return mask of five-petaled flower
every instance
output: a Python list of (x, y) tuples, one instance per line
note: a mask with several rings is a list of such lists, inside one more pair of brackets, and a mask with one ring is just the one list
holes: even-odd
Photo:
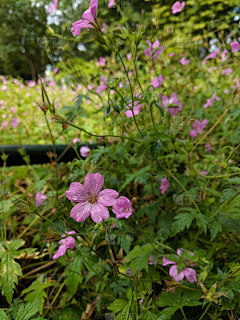
[(169, 182), (168, 182), (167, 178), (164, 178), (163, 180), (162, 178), (161, 185), (159, 188), (161, 190), (161, 194), (164, 194), (167, 190), (168, 192), (168, 190), (170, 186)]
[(78, 222), (85, 221), (91, 214), (93, 221), (97, 223), (101, 223), (105, 219), (109, 218), (109, 213), (108, 206), (114, 206), (116, 202), (116, 198), (118, 197), (118, 192), (114, 190), (110, 189), (101, 190), (103, 186), (104, 182), (103, 176), (99, 173), (94, 174), (92, 173), (88, 173), (85, 178), (85, 187), (81, 184), (77, 182), (71, 183), (69, 190), (65, 191), (65, 193), (68, 199), (73, 202), (80, 202), (73, 207), (69, 215)]
[(48, 198), (42, 194), (42, 191), (41, 191), (37, 193), (36, 192), (35, 198), (35, 202), (37, 207), (41, 206), (43, 203), (43, 202)]
[(96, 14), (98, 5), (98, 0), (91, 0), (90, 3), (89, 9), (88, 9), (84, 12), (82, 16), (82, 20), (79, 20), (73, 23), (72, 26), (71, 30), (74, 37), (75, 36), (80, 35), (82, 27), (83, 28), (87, 28), (85, 29), (94, 28), (93, 24), (95, 25)]
[(175, 14), (179, 12), (181, 12), (185, 5), (185, 1), (184, 1), (181, 3), (180, 1), (176, 1), (172, 6), (172, 13)]
[(116, 202), (113, 207), (112, 211), (116, 214), (116, 219), (125, 218), (130, 218), (128, 217), (132, 215), (133, 208), (132, 210), (132, 204), (130, 200), (126, 197), (124, 196), (120, 196), (116, 201)]
[[(58, 249), (57, 253), (53, 256), (53, 260), (55, 260), (59, 258), (59, 257), (64, 255), (65, 254), (67, 249), (73, 249), (75, 246), (75, 239), (71, 236), (70, 236), (65, 239), (63, 239), (59, 241), (60, 247)], [(75, 234), (75, 231), (66, 232), (65, 230), (65, 233), (70, 234)], [(62, 237), (64, 237), (67, 235), (63, 234)]]
[[(152, 45), (150, 41), (151, 40), (146, 40), (147, 44), (148, 44), (148, 48), (145, 50), (144, 51), (144, 55), (147, 56), (148, 56), (152, 55), (153, 51), (154, 53), (153, 55), (153, 59), (154, 61), (156, 60), (158, 55), (162, 53), (164, 50), (163, 46), (160, 46), (160, 44), (159, 40), (155, 40), (155, 41)], [(156, 50), (155, 53), (154, 50), (155, 49), (158, 48), (157, 52)]]
[[(196, 282), (197, 282), (197, 274), (195, 270), (191, 268), (188, 268), (188, 266), (196, 266), (196, 264), (195, 263), (191, 263), (190, 261), (185, 259), (184, 262), (187, 267), (182, 269), (183, 270), (179, 273), (178, 274), (177, 266), (177, 262), (175, 262), (171, 261), (164, 257), (162, 258), (163, 264), (163, 266), (170, 265), (168, 264), (173, 264), (170, 269), (169, 271), (169, 275), (175, 279), (176, 281), (180, 281), (184, 279), (185, 276), (191, 283)], [(177, 254), (180, 256), (183, 249), (182, 247), (181, 249), (177, 249)], [(192, 257), (194, 255), (192, 251), (191, 253)]]
[[(168, 106), (167, 110), (169, 112), (170, 116), (176, 116), (178, 112), (182, 110), (182, 103), (178, 100), (177, 95), (176, 93), (172, 93), (169, 99), (167, 96), (162, 96), (162, 105), (165, 110)], [(176, 106), (180, 107), (178, 108), (174, 107)], [(169, 106), (175, 106), (173, 107), (168, 107)]]
[(209, 121), (206, 119), (205, 118), (202, 122), (202, 123), (198, 120), (197, 119), (193, 125), (193, 130), (190, 130), (189, 133), (192, 139), (194, 138), (203, 131), (206, 125)]

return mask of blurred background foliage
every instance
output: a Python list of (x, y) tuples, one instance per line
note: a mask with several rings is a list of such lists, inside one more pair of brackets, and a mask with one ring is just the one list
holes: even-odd
[[(38, 74), (44, 75), (46, 68), (53, 66), (60, 61), (67, 63), (69, 59), (77, 59), (83, 62), (93, 59), (110, 55), (100, 44), (91, 38), (91, 34), (86, 31), (82, 32), (80, 36), (73, 37), (71, 31), (71, 24), (75, 21), (80, 20), (83, 12), (89, 7), (89, 0), (59, 0), (58, 9), (49, 14), (49, 9), (53, 0), (1, 0), (0, 17), (0, 74), (6, 75), (19, 76), (25, 79), (36, 79)], [(177, 43), (194, 55), (202, 59), (210, 52), (213, 43), (218, 41), (225, 42), (233, 41), (239, 32), (239, 2), (235, 0), (187, 0), (183, 11), (173, 15), (171, 9), (176, 0), (135, 1), (137, 0), (116, 1), (117, 7), (108, 8), (108, 0), (99, 0), (98, 15), (100, 23), (110, 32), (122, 26), (126, 26), (131, 31), (135, 30), (136, 25), (145, 25), (145, 37), (153, 41), (156, 37), (160, 40), (168, 41), (170, 46)], [(121, 41), (117, 44), (121, 47)]]

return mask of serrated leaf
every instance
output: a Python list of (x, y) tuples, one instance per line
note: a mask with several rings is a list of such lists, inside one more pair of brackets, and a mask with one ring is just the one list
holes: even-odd
[(28, 293), (25, 297), (24, 300), (30, 302), (28, 303), (32, 303), (39, 302), (39, 311), (41, 315), (42, 313), (43, 307), (45, 299), (47, 296), (46, 292), (43, 290), (46, 289), (46, 288), (54, 285), (54, 283), (47, 278), (44, 281), (44, 274), (41, 275), (41, 276), (37, 278), (37, 280), (33, 282), (30, 286), (22, 291), (22, 295)]
[(223, 281), (226, 277), (226, 273), (225, 275), (219, 268), (217, 268), (217, 272), (220, 279), (221, 280)]
[(204, 214), (197, 214), (196, 217), (197, 224), (199, 228), (200, 228), (204, 231), (205, 235), (207, 231), (207, 226), (209, 218), (208, 217), (203, 215)]
[(143, 319), (144, 320), (155, 320), (159, 318), (158, 316), (150, 311), (148, 311), (144, 314)]
[(197, 300), (202, 296), (202, 292), (194, 292), (191, 290), (186, 290), (179, 288), (180, 289), (176, 289), (176, 293), (172, 292), (166, 292), (161, 295), (160, 301), (157, 302), (157, 305), (161, 307), (165, 307), (169, 306), (181, 308), (185, 306), (196, 306), (201, 305), (203, 304)]
[(16, 320), (27, 320), (29, 319), (38, 312), (40, 305), (40, 301), (35, 301), (37, 302), (28, 303), (24, 306), (25, 305), (21, 305), (18, 311)]
[(134, 180), (134, 183), (138, 182), (141, 183), (147, 183), (148, 178), (152, 175), (146, 171), (151, 171), (151, 166), (149, 165), (144, 168), (140, 169), (138, 172), (131, 174), (127, 174), (127, 178), (124, 183), (123, 183), (119, 189), (119, 193), (132, 181)]
[(4, 311), (2, 310), (0, 310), (0, 320), (10, 320), (10, 318), (8, 318), (8, 317)]
[(115, 313), (119, 312), (120, 311), (127, 305), (127, 301), (121, 299), (117, 299), (112, 303), (107, 307), (107, 308)]
[(186, 228), (189, 229), (189, 226), (190, 228), (192, 222), (195, 217), (195, 213), (185, 212), (187, 213), (183, 213), (177, 214), (174, 218), (175, 220), (172, 225), (172, 236), (176, 235), (177, 233), (182, 231)]
[[(130, 251), (130, 253), (124, 258), (129, 258), (130, 260), (130, 267), (132, 271), (132, 272), (134, 276), (137, 272), (137, 268), (140, 271), (144, 269), (147, 271), (148, 271), (148, 266), (149, 258), (148, 256), (143, 249), (138, 245), (134, 247), (134, 249)], [(127, 262), (129, 262), (128, 260)]]
[(128, 320), (129, 314), (129, 310), (131, 305), (131, 301), (129, 301), (125, 307), (123, 309), (114, 319), (115, 320)]
[(160, 314), (158, 318), (158, 320), (167, 320), (171, 319), (171, 316), (180, 308), (176, 307), (168, 307), (166, 308), (160, 312)]
[(2, 295), (5, 295), (8, 302), (9, 303), (11, 303), (14, 290), (15, 286), (18, 282), (17, 276), (23, 276), (21, 266), (13, 259), (18, 257), (22, 252), (21, 250), (19, 251), (12, 250), (9, 248), (17, 249), (23, 245), (25, 241), (18, 239), (20, 240), (12, 240), (9, 242), (4, 242), (0, 243), (0, 260), (1, 258), (0, 267), (0, 284)]
[(218, 233), (222, 231), (222, 226), (220, 222), (218, 220), (214, 219), (213, 222), (211, 219), (208, 225), (210, 231), (210, 235), (211, 239), (209, 240), (213, 241), (217, 235)]
[(228, 188), (223, 190), (220, 198), (219, 201), (220, 204), (223, 203), (223, 202), (228, 200), (238, 193), (238, 190), (232, 188)]
[(82, 257), (77, 253), (73, 252), (72, 255), (72, 259), (67, 268), (65, 269), (64, 276), (66, 276), (66, 285), (68, 289), (72, 292), (76, 290), (80, 282), (81, 283), (82, 283), (83, 277), (80, 272), (80, 267), (82, 264)]

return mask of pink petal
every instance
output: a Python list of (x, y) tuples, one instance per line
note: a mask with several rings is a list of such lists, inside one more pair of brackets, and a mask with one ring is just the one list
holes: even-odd
[(94, 174), (92, 173), (88, 173), (85, 178), (85, 186), (88, 192), (93, 195), (98, 195), (100, 192), (102, 188), (104, 183), (104, 179), (102, 175), (99, 173)]
[(164, 266), (171, 264), (176, 264), (176, 262), (171, 261), (164, 257), (162, 259), (163, 263), (163, 267)]
[(179, 248), (178, 250), (177, 248), (177, 254), (180, 256), (182, 252), (183, 248)]
[(64, 255), (67, 249), (68, 248), (64, 245), (61, 245), (58, 249), (57, 253), (53, 256), (53, 260), (55, 260), (59, 258), (59, 257)]
[(195, 270), (191, 268), (187, 268), (183, 269), (185, 270), (185, 275), (186, 277), (191, 283), (196, 282), (197, 282), (197, 274)]
[(91, 215), (92, 218), (94, 222), (99, 223), (100, 223), (104, 220), (102, 219), (107, 219), (109, 217), (109, 213), (108, 209), (104, 206), (101, 206), (103, 205), (97, 203), (92, 206)]
[(86, 220), (89, 216), (91, 213), (92, 208), (92, 204), (91, 204), (87, 202), (81, 202), (74, 206), (70, 212), (70, 216), (78, 222), (82, 222)]
[(118, 192), (112, 189), (106, 189), (104, 190), (103, 190), (99, 193), (98, 200), (97, 202), (102, 205), (105, 206), (112, 206), (116, 203), (116, 199), (118, 196)]
[(85, 202), (88, 196), (86, 188), (81, 184), (77, 182), (72, 182), (74, 183), (71, 183), (69, 188), (70, 190), (65, 191), (65, 193), (67, 197), (70, 201), (77, 202)]
[(176, 281), (180, 281), (184, 279), (185, 275), (184, 268), (178, 275), (177, 266), (178, 265), (174, 265), (170, 268), (169, 273), (169, 275), (175, 279)]

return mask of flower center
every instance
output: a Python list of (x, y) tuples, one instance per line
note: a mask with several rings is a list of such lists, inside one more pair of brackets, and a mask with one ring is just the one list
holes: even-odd
[(88, 193), (89, 196), (87, 200), (90, 204), (93, 204), (97, 202), (97, 196), (95, 195), (91, 195), (93, 194)]
[(126, 207), (125, 210), (125, 212), (129, 212), (130, 208), (128, 207)]

